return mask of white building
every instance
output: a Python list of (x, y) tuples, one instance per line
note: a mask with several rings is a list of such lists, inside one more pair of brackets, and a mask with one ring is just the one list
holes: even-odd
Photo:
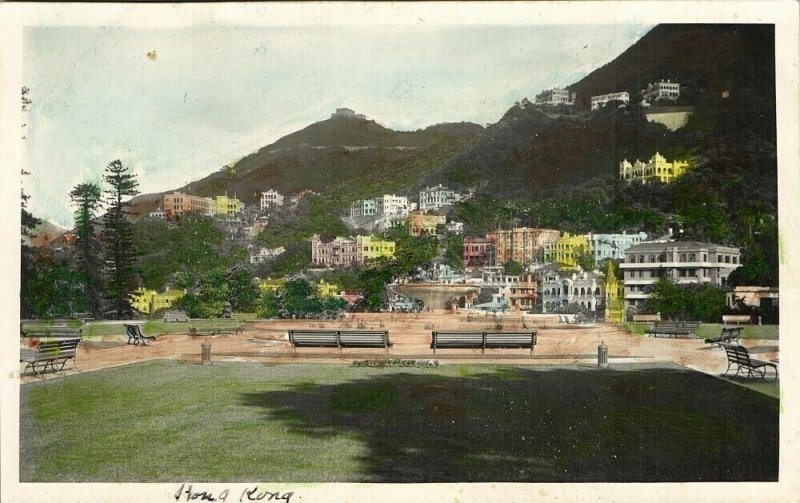
[(616, 92), (613, 93), (591, 97), (591, 110), (596, 110), (604, 106), (611, 101), (622, 101), (627, 104), (630, 100), (629, 92)]
[(375, 216), (379, 217), (383, 216), (404, 217), (408, 216), (411, 209), (407, 197), (393, 195), (384, 195), (376, 198), (357, 201), (352, 203), (350, 213), (351, 218), (359, 218)]
[(272, 206), (282, 206), (285, 199), (283, 195), (272, 189), (265, 192), (261, 192), (260, 207), (262, 211)]
[(452, 191), (441, 185), (434, 187), (427, 187), (419, 193), (419, 203), (418, 208), (422, 211), (435, 211), (444, 206), (451, 205), (460, 200), (459, 195)]
[(662, 81), (648, 84), (647, 88), (641, 91), (645, 102), (650, 102), (661, 99), (676, 100), (680, 95), (680, 83), (673, 83), (668, 79), (666, 82)]
[(262, 247), (256, 252), (251, 251), (250, 256), (250, 264), (257, 264), (277, 257), (285, 252), (285, 247), (273, 248), (271, 249)]
[(595, 262), (599, 267), (605, 259), (624, 260), (624, 252), (630, 247), (645, 241), (647, 238), (647, 233), (641, 232), (636, 234), (595, 234), (591, 233), (586, 235), (590, 243), (593, 254), (594, 254)]
[(535, 97), (535, 103), (538, 104), (551, 105), (553, 106), (561, 104), (569, 105), (573, 105), (575, 101), (575, 93), (570, 94), (569, 90), (555, 88), (544, 91)]
[(544, 313), (553, 312), (570, 304), (577, 304), (587, 309), (596, 311), (604, 305), (604, 279), (601, 274), (594, 272), (563, 273), (557, 270), (547, 270), (543, 275), (541, 281), (541, 302)]
[(661, 240), (641, 243), (626, 249), (624, 262), (619, 265), (623, 275), (625, 308), (642, 306), (649, 296), (648, 289), (661, 278), (666, 278), (678, 284), (709, 284), (719, 287), (727, 286), (727, 278), (736, 268), (740, 267), (740, 250), (734, 247), (693, 241), (672, 241)]
[(366, 119), (365, 115), (361, 114), (356, 114), (352, 109), (346, 108), (337, 108), (335, 112), (331, 114), (331, 118), (337, 118), (360, 119)]
[(445, 226), (446, 231), (460, 236), (463, 232), (464, 223), (462, 222), (451, 221), (446, 223)]

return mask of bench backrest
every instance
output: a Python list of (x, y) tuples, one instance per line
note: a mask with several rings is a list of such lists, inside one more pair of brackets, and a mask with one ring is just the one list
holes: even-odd
[(377, 346), (384, 347), (389, 345), (388, 331), (339, 331), (339, 340), (341, 345), (358, 346), (356, 345)]
[(241, 327), (241, 322), (235, 319), (231, 318), (218, 318), (212, 320), (216, 327), (219, 328), (230, 329), (237, 328), (237, 329)]
[(535, 345), (537, 336), (536, 332), (486, 332), (486, 344), (528, 344)]
[(474, 344), (478, 347), (482, 346), (484, 342), (484, 332), (432, 332), (433, 342), (436, 344), (445, 343), (461, 343)]
[(33, 338), (82, 338), (82, 331), (79, 329), (61, 326), (51, 326), (49, 327), (43, 327), (29, 328), (26, 332), (22, 333), (24, 337)]
[(636, 314), (632, 316), (634, 322), (660, 322), (662, 317), (658, 314)]
[(722, 315), (722, 319), (723, 323), (727, 323), (731, 322), (736, 323), (751, 323), (751, 315)]
[(37, 358), (70, 358), (75, 356), (78, 344), (80, 343), (81, 339), (61, 339), (63, 340), (51, 341), (44, 341), (40, 342), (37, 351)]
[(736, 345), (723, 344), (724, 349), (725, 348), (727, 357), (729, 362), (736, 363), (745, 366), (751, 366), (750, 356), (748, 351), (745, 347)]
[(292, 344), (296, 346), (301, 345), (330, 346), (339, 346), (339, 340), (337, 331), (313, 330), (289, 330), (289, 337)]

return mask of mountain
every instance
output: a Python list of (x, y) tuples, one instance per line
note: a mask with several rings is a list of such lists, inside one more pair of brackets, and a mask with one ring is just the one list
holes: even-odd
[[(774, 32), (772, 25), (659, 25), (612, 61), (567, 88), (578, 95), (578, 105), (573, 109), (524, 104), (515, 105), (495, 124), (490, 126), (437, 170), (429, 174), (422, 183), (479, 186), (483, 192), (509, 197), (527, 197), (531, 192), (569, 188), (594, 178), (616, 179), (618, 163), (624, 159), (648, 159), (657, 151), (669, 156), (700, 152), (706, 154), (724, 143), (752, 142), (753, 138), (775, 146), (775, 122)], [(662, 78), (681, 83), (681, 104), (694, 106), (696, 112), (686, 127), (673, 132), (658, 124), (648, 122), (637, 103), (641, 89)], [(597, 112), (588, 112), (590, 96), (628, 90), (634, 103), (624, 109), (611, 106)]]
[[(473, 123), (440, 124), (412, 132), (395, 131), (384, 127), (372, 120), (334, 117), (310, 125), (275, 142), (202, 179), (177, 189), (194, 195), (209, 196), (224, 194), (234, 195), (247, 204), (256, 204), (260, 197), (258, 192), (273, 189), (288, 195), (308, 189), (324, 194), (345, 205), (356, 199), (391, 192), (402, 194), (417, 180), (430, 171), (437, 168), (450, 157), (468, 140), (483, 131), (482, 127)], [(147, 194), (136, 198), (134, 202), (136, 211), (142, 213), (150, 211), (162, 194)]]

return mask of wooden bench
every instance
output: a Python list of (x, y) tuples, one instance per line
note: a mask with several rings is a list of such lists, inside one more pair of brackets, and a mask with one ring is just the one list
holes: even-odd
[(632, 317), (632, 321), (635, 323), (643, 323), (660, 322), (661, 318), (660, 314), (634, 314)]
[(722, 321), (725, 326), (729, 323), (737, 323), (735, 324), (744, 323), (751, 324), (752, 320), (750, 315), (722, 315)]
[(241, 323), (253, 323), (257, 321), (258, 317), (258, 313), (233, 313), (232, 317)]
[(657, 322), (646, 332), (651, 337), (661, 334), (677, 338), (679, 335), (693, 337), (700, 324), (699, 322), (665, 321)]
[(213, 319), (195, 318), (188, 318), (189, 335), (216, 335), (216, 328)]
[(464, 331), (456, 332), (433, 331), (432, 337), (431, 347), (435, 356), (437, 348), (481, 348), (483, 355), (486, 348), (530, 348), (531, 355), (536, 342), (536, 332), (468, 332)]
[(189, 320), (188, 316), (184, 313), (177, 311), (166, 311), (163, 316), (163, 321), (168, 323), (171, 322), (186, 322)]
[(211, 318), (207, 319), (188, 319), (189, 335), (215, 335), (225, 333), (239, 334), (242, 330), (242, 324), (233, 318)]
[(78, 346), (81, 340), (80, 338), (74, 338), (70, 339), (46, 340), (41, 340), (38, 346), (35, 350), (23, 349), (19, 360), (27, 364), (23, 372), (29, 369), (33, 370), (34, 374), (40, 375), (46, 371), (48, 367), (52, 368), (54, 372), (62, 371), (68, 360), (73, 360), (73, 365), (77, 368), (74, 362)]
[(705, 343), (710, 344), (717, 344), (718, 346), (724, 343), (729, 344), (734, 341), (738, 341), (741, 337), (742, 327), (723, 327), (720, 335), (716, 337), (712, 338), (708, 338), (704, 340)]
[(337, 347), (341, 353), (341, 347), (377, 347), (384, 348), (388, 353), (388, 348), (392, 346), (388, 336), (388, 331), (350, 330), (289, 330), (289, 338), (294, 350), (298, 347)]
[(241, 332), (243, 323), (238, 320), (231, 318), (217, 318), (212, 320), (214, 322), (216, 333), (220, 334), (223, 333), (232, 333), (237, 334)]
[(33, 320), (35, 321), (23, 321), (20, 325), (20, 336), (25, 337), (52, 338), (82, 338), (82, 322), (60, 321), (52, 322)]
[(153, 336), (148, 336), (144, 335), (139, 325), (129, 324), (124, 324), (125, 329), (128, 339), (127, 344), (131, 344), (132, 340), (134, 345), (147, 345), (148, 341), (153, 342), (156, 338)]
[[(778, 377), (778, 370), (776, 364), (762, 361), (751, 358), (749, 352), (744, 346), (727, 344), (722, 344), (726, 351), (728, 366), (722, 376), (726, 377), (732, 366), (736, 364), (736, 373), (731, 377), (736, 377), (741, 370), (743, 376), (745, 371), (747, 372), (746, 377), (757, 377), (769, 382), (774, 382)], [(770, 366), (774, 371), (774, 376), (772, 380), (767, 379), (767, 370)]]

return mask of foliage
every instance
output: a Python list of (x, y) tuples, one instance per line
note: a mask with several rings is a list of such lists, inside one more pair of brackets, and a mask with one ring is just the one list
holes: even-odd
[(459, 270), (464, 268), (464, 263), (463, 259), (464, 253), (464, 240), (462, 235), (445, 235), (442, 239), (441, 247), (444, 249), (444, 262), (454, 269)]
[(524, 269), (523, 265), (518, 262), (513, 260), (510, 260), (503, 265), (505, 275), (518, 276), (522, 275)]
[(230, 303), (233, 310), (241, 312), (250, 312), (255, 310), (259, 303), (260, 291), (250, 270), (241, 265), (237, 265), (230, 268), (226, 273), (226, 282), (228, 286)]
[(708, 284), (699, 284), (679, 285), (661, 277), (653, 286), (644, 308), (643, 313), (661, 313), (662, 319), (688, 320), (706, 322), (718, 322), (725, 309), (725, 292), (720, 289)]
[(74, 216), (75, 226), (75, 244), (78, 254), (77, 261), (79, 272), (83, 279), (88, 312), (92, 318), (100, 318), (102, 310), (102, 276), (101, 261), (98, 252), (100, 244), (96, 234), (94, 222), (101, 198), (101, 190), (98, 184), (91, 183), (80, 183), (69, 193), (72, 204), (77, 206)]
[(139, 261), (139, 270), (143, 287), (161, 291), (167, 283), (177, 280), (176, 287), (185, 288), (192, 286), (201, 275), (210, 270), (231, 265), (232, 259), (224, 254), (225, 235), (214, 223), (210, 217), (189, 214), (171, 223), (158, 219), (142, 219), (134, 225), (134, 239)]
[(305, 241), (297, 244), (287, 246), (285, 251), (279, 256), (260, 264), (256, 268), (256, 272), (259, 277), (267, 277), (274, 276), (283, 277), (298, 273), (302, 271), (311, 265), (311, 246), (310, 242)]
[(201, 277), (199, 283), (199, 287), (196, 292), (190, 292), (183, 296), (176, 304), (182, 309), (186, 311), (188, 317), (193, 318), (203, 318), (220, 317), (228, 304), (230, 304), (230, 292), (229, 287), (226, 281), (226, 271), (221, 268), (217, 268), (208, 272)]
[(273, 290), (262, 295), (261, 300), (261, 304), (259, 307), (259, 317), (263, 319), (273, 319), (278, 317), (280, 313), (280, 298)]
[(123, 319), (132, 315), (133, 311), (130, 300), (131, 293), (135, 286), (134, 278), (136, 255), (133, 236), (133, 228), (128, 218), (129, 201), (123, 199), (138, 194), (136, 175), (131, 173), (119, 160), (113, 160), (106, 168), (104, 179), (111, 187), (106, 192), (106, 202), (108, 209), (103, 222), (103, 240), (105, 247), (106, 296), (109, 303), (109, 315), (113, 318)]
[(46, 256), (35, 252), (32, 256), (32, 269), (24, 288), (21, 293), (21, 302), (27, 307), (26, 312), (27, 317), (36, 318), (67, 318), (78, 312), (85, 312), (87, 307), (86, 299), (83, 288), (83, 277), (71, 269), (68, 263), (56, 260), (50, 256)]
[(311, 284), (305, 278), (295, 278), (288, 281), (275, 293), (267, 294), (262, 301), (260, 314), (266, 318), (278, 317), (285, 318), (295, 317), (302, 318), (329, 318), (338, 317), (344, 310), (347, 304), (345, 300), (339, 297), (333, 297), (323, 298), (318, 295)]

